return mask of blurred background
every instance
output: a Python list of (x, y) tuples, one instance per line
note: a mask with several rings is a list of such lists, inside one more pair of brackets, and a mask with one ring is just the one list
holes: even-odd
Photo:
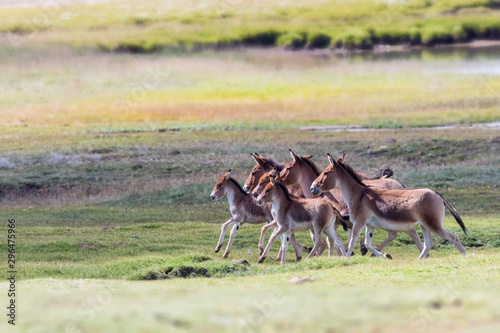
[[(18, 223), (19, 284), (25, 298), (20, 298), (19, 330), (25, 332), (67, 332), (264, 331), (316, 329), (323, 332), (466, 331), (496, 332), (500, 318), (497, 306), (500, 250), (500, 0), (312, 0), (290, 1), (256, 0), (156, 1), (2, 0), (0, 4), (0, 205), (5, 220), (15, 218)], [(257, 267), (257, 241), (261, 225), (241, 227), (228, 260), (213, 252), (222, 224), (231, 217), (226, 198), (214, 203), (208, 198), (217, 179), (228, 169), (241, 185), (255, 163), (248, 153), (256, 152), (284, 163), (290, 161), (289, 147), (300, 155), (312, 155), (320, 170), (327, 166), (326, 152), (336, 155), (347, 152), (346, 161), (357, 170), (372, 173), (376, 168), (392, 167), (395, 178), (410, 188), (427, 187), (439, 191), (458, 210), (470, 232), (466, 237), (452, 218), (446, 216), (445, 227), (458, 235), (470, 256), (460, 256), (453, 245), (436, 238), (430, 260), (416, 262), (417, 252), (409, 237), (401, 234), (386, 250), (395, 258), (390, 262), (368, 257), (320, 258), (295, 264), (292, 252), (283, 268), (270, 258)], [(301, 287), (287, 284), (296, 275), (317, 278)], [(234, 258), (248, 259), (250, 266), (233, 263)], [(385, 231), (377, 231), (375, 243), (385, 239)], [(302, 243), (311, 242), (307, 234), (296, 235)]]

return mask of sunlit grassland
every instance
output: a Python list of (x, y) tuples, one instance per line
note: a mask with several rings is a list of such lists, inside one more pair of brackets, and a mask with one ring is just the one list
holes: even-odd
[(342, 47), (371, 48), (375, 43), (390, 44), (411, 43), (429, 45), (462, 42), (477, 38), (499, 39), (498, 2), (493, 0), (433, 1), (418, 0), (395, 2), (375, 0), (337, 1), (271, 1), (249, 0), (228, 2), (224, 1), (140, 1), (134, 0), (88, 5), (62, 6), (56, 3), (40, 8), (7, 8), (0, 13), (0, 31), (9, 32), (12, 43), (22, 43), (34, 38), (47, 42), (86, 46), (109, 50), (137, 52), (152, 52), (164, 49), (195, 49), (199, 47), (219, 47), (241, 45), (284, 46), (298, 48), (308, 47), (313, 48)]
[(115, 55), (38, 45), (30, 47), (7, 48), (0, 52), (2, 77), (0, 95), (0, 122), (7, 133), (30, 133), (33, 129), (45, 131), (68, 131), (86, 129), (155, 128), (164, 127), (220, 129), (225, 128), (292, 128), (305, 125), (346, 124), (362, 124), (371, 127), (431, 126), (435, 125), (499, 121), (499, 75), (491, 75), (483, 69), (498, 63), (487, 50), (470, 57), (454, 51), (418, 53), (415, 59), (379, 59), (371, 62), (366, 59), (353, 57), (343, 58), (302, 53), (254, 50), (231, 52), (137, 56), (125, 54)]
[[(498, 297), (498, 289), (492, 288), (488, 291), (467, 284), (469, 277), (483, 272), (470, 270), (468, 275), (450, 275), (450, 270), (421, 262), (421, 267), (414, 271), (414, 284), (403, 287), (387, 288), (388, 279), (385, 274), (378, 272), (378, 276), (355, 288), (337, 285), (344, 281), (357, 280), (369, 271), (337, 277), (334, 270), (322, 271), (309, 271), (304, 274), (319, 277), (317, 282), (300, 286), (287, 286), (287, 282), (294, 274), (284, 273), (252, 278), (202, 279), (137, 282), (90, 280), (31, 280), (23, 283), (25, 292), (24, 301), (32, 306), (19, 312), (25, 319), (19, 322), (19, 329), (33, 332), (62, 331), (69, 329), (78, 329), (82, 332), (96, 332), (106, 328), (106, 332), (140, 331), (157, 332), (197, 331), (212, 332), (258, 331), (263, 332), (274, 332), (284, 330), (291, 332), (302, 332), (306, 330), (354, 332), (372, 332), (378, 330), (386, 332), (435, 332), (454, 331), (495, 332), (500, 315), (494, 299)], [(416, 270), (430, 270), (441, 276), (446, 287), (437, 290), (436, 283), (427, 284), (417, 277), (424, 275)], [(50, 311), (34, 311), (42, 307)]]
[[(102, 331), (102, 325), (109, 332), (146, 330), (152, 332), (187, 330), (193, 331), (226, 332), (255, 330), (273, 332), (285, 327), (292, 333), (314, 328), (321, 331), (336, 330), (351, 332), (381, 330), (395, 332), (404, 329), (410, 332), (441, 332), (453, 329), (460, 331), (494, 332), (500, 317), (496, 306), (499, 250), (489, 245), (477, 248), (468, 246), (469, 256), (463, 256), (451, 245), (438, 242), (429, 259), (418, 261), (416, 249), (405, 235), (401, 236), (388, 249), (394, 260), (355, 256), (351, 258), (325, 257), (294, 263), (291, 252), (285, 267), (272, 260), (276, 253), (276, 246), (265, 264), (256, 265), (255, 241), (260, 227), (245, 225), (239, 232), (229, 259), (224, 260), (211, 250), (218, 234), (218, 225), (201, 223), (150, 223), (141, 225), (119, 226), (104, 231), (101, 227), (19, 227), (18, 304), (18, 328), (24, 331), (63, 331), (70, 328), (88, 332)], [(488, 237), (499, 232), (495, 218), (467, 217), (466, 221), (471, 236)], [(162, 276), (159, 272), (170, 270), (188, 278), (171, 278), (161, 281), (126, 281), (121, 279), (149, 279)], [(287, 284), (295, 276), (318, 279), (300, 286)], [(458, 229), (452, 219), (446, 219), (445, 226), (458, 234)], [(233, 263), (231, 258), (248, 259), (250, 266)], [(95, 245), (96, 249), (77, 247), (82, 243)], [(308, 235), (300, 235), (300, 241), (309, 242)], [(464, 244), (468, 244), (468, 237), (459, 234)], [(383, 235), (380, 231), (375, 238), (380, 241)], [(2, 281), (0, 288), (4, 289), (8, 286)], [(20, 226), (23, 219), (18, 214)]]
[[(146, 207), (128, 211), (128, 217), (122, 216), (122, 221), (106, 221), (104, 216), (101, 224), (96, 225), (88, 221), (75, 210), (73, 216), (66, 214), (64, 219), (57, 219), (57, 210), (37, 211), (40, 218), (52, 218), (52, 223), (46, 224), (23, 212), (10, 213), (9, 217), (15, 217), (18, 225), (16, 238), (19, 264), (17, 268), (20, 279), (45, 278), (74, 278), (151, 280), (180, 277), (218, 277), (259, 275), (283, 272), (299, 272), (318, 269), (332, 269), (363, 270), (362, 266), (373, 267), (375, 259), (378, 263), (384, 260), (357, 256), (350, 258), (322, 258), (296, 263), (293, 251), (289, 253), (287, 265), (281, 267), (273, 259), (277, 256), (277, 242), (267, 261), (261, 265), (256, 264), (258, 256), (257, 243), (262, 225), (243, 225), (235, 240), (229, 259), (221, 259), (222, 255), (213, 253), (220, 231), (220, 224), (199, 222), (168, 223), (164, 222), (134, 221), (137, 215), (148, 216), (150, 209)], [(458, 235), (472, 256), (484, 256), (488, 263), (497, 256), (500, 245), (499, 228), (494, 217), (463, 216), (469, 231), (469, 236), (464, 235), (452, 217), (445, 220), (445, 227)], [(417, 262), (418, 252), (407, 234), (402, 234), (385, 250), (393, 256), (395, 265), (413, 265)], [(433, 266), (461, 256), (453, 245), (436, 238), (436, 244), (432, 254)], [(312, 243), (307, 233), (298, 233), (297, 238), (304, 244)], [(384, 231), (377, 231), (374, 242), (379, 243), (387, 237)], [(233, 258), (249, 260), (250, 266), (232, 263)], [(73, 218), (80, 220), (78, 224), (71, 223)], [(346, 232), (341, 232), (342, 237), (346, 240)], [(401, 268), (393, 267), (395, 273)], [(387, 268), (390, 264), (382, 264)]]

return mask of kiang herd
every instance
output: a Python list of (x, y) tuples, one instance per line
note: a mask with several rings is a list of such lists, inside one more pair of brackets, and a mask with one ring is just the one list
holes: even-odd
[[(396, 238), (399, 232), (406, 232), (415, 243), (420, 253), (419, 259), (427, 257), (433, 244), (432, 233), (454, 244), (463, 255), (467, 253), (457, 236), (446, 230), (443, 226), (445, 207), (449, 209), (462, 229), (467, 235), (467, 230), (462, 220), (453, 207), (436, 191), (429, 189), (408, 189), (391, 177), (393, 173), (390, 169), (379, 170), (373, 175), (357, 172), (344, 162), (345, 154), (336, 159), (328, 154), (329, 166), (321, 173), (309, 156), (300, 156), (291, 150), (292, 161), (284, 166), (264, 157), (257, 153), (251, 154), (257, 164), (252, 169), (243, 187), (230, 175), (231, 169), (218, 179), (211, 194), (211, 200), (217, 200), (227, 195), (232, 217), (222, 225), (219, 240), (215, 249), (216, 253), (220, 251), (227, 228), (232, 227), (223, 257), (227, 258), (237, 232), (244, 223), (258, 224), (268, 222), (262, 229), (258, 245), (260, 256), (257, 263), (262, 263), (268, 255), (271, 247), (276, 240), (280, 237), (281, 245), (277, 259), (285, 264), (289, 241), (296, 252), (297, 261), (302, 259), (301, 251), (307, 253), (307, 260), (314, 256), (320, 256), (328, 246), (329, 255), (351, 256), (362, 231), (366, 229), (365, 236), (360, 240), (361, 254), (365, 254), (370, 250), (374, 256), (392, 259), (390, 255), (381, 251)], [(295, 237), (295, 232), (309, 231), (314, 244), (312, 248), (299, 243)], [(386, 230), (389, 235), (376, 249), (371, 242), (376, 228)], [(339, 226), (348, 231), (348, 238), (345, 246), (337, 231)], [(269, 228), (273, 230), (266, 247), (264, 248), (265, 235)], [(423, 244), (415, 228), (419, 224), (424, 238)]]

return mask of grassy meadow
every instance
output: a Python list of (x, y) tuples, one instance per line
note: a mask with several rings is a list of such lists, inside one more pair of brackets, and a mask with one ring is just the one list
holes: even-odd
[[(302, 332), (315, 329), (320, 332), (496, 332), (499, 326), (500, 232), (500, 104), (499, 47), (484, 41), (465, 46), (427, 47), (436, 44), (466, 42), (476, 39), (498, 39), (498, 2), (484, 0), (391, 2), (374, 0), (277, 2), (271, 1), (123, 1), (85, 5), (2, 8), (0, 14), (0, 212), (5, 223), (0, 226), (0, 237), (7, 237), (7, 219), (16, 219), (17, 321), (15, 328), (0, 320), (0, 332)], [(392, 167), (395, 178), (409, 188), (426, 187), (437, 190), (457, 209), (470, 233), (465, 235), (448, 212), (444, 227), (458, 235), (469, 254), (463, 257), (454, 246), (436, 237), (430, 259), (417, 261), (418, 251), (405, 233), (384, 250), (395, 259), (387, 260), (357, 254), (351, 258), (323, 257), (296, 262), (292, 248), (283, 267), (276, 260), (277, 242), (263, 265), (257, 265), (260, 225), (242, 225), (228, 259), (214, 253), (221, 226), (230, 216), (226, 198), (214, 203), (208, 198), (217, 178), (230, 168), (234, 178), (242, 184), (255, 163), (248, 153), (257, 152), (281, 162), (290, 161), (289, 148), (303, 155), (312, 154), (320, 169), (327, 166), (326, 152), (335, 156), (347, 151), (346, 161), (356, 169), (370, 173), (380, 167)], [(0, 292), (8, 291), (7, 265), (2, 265)], [(415, 48), (392, 47), (390, 52), (380, 52), (379, 44), (409, 44)], [(359, 129), (322, 130), (332, 126), (363, 126)], [(307, 232), (296, 235), (303, 244), (312, 243)], [(299, 285), (288, 283), (297, 276), (311, 279)], [(374, 243), (383, 241), (387, 233), (377, 230)], [(6, 264), (8, 248), (4, 240), (0, 246)]]
[(278, 46), (290, 49), (322, 49), (327, 48), (370, 49), (379, 44), (390, 45), (399, 44), (433, 46), (439, 44), (463, 43), (476, 39), (500, 39), (499, 4), (498, 0), (442, 0), (438, 1), (420, 0), (399, 1), (371, 0), (340, 1), (336, 0), (271, 1), (264, 0), (208, 1), (141, 1), (133, 0), (69, 6), (56, 1), (45, 3), (38, 7), (27, 7), (7, 8), (0, 13), (0, 31), (8, 34), (11, 43), (19, 44), (34, 38), (49, 43), (59, 43), (81, 47), (91, 47), (106, 51), (148, 53), (165, 50), (197, 50), (201, 48), (222, 48), (238, 46)]
[[(135, 331), (276, 331), (284, 327), (295, 333), (312, 328), (322, 331), (396, 331), (400, 330), (441, 332), (446, 330), (493, 332), (498, 326), (500, 315), (496, 306), (496, 286), (500, 272), (497, 264), (500, 254), (498, 151), (498, 131), (485, 129), (396, 129), (363, 132), (315, 132), (292, 129), (270, 130), (233, 130), (115, 132), (95, 133), (48, 133), (29, 136), (36, 145), (4, 151), (4, 157), (16, 167), (2, 169), (2, 216), (17, 220), (19, 330), (28, 332), (61, 331), (94, 332), (106, 327), (106, 332)], [(348, 162), (367, 172), (387, 164), (395, 170), (395, 177), (409, 187), (428, 187), (438, 190), (458, 209), (469, 231), (469, 236), (464, 235), (452, 217), (447, 215), (445, 227), (459, 236), (469, 254), (462, 257), (453, 245), (437, 239), (429, 259), (417, 261), (418, 252), (407, 235), (401, 235), (385, 250), (395, 258), (391, 261), (357, 255), (351, 258), (323, 257), (297, 263), (291, 250), (285, 267), (273, 260), (277, 254), (277, 244), (264, 264), (257, 266), (259, 225), (243, 225), (236, 238), (229, 259), (213, 252), (222, 222), (228, 219), (227, 201), (210, 202), (209, 194), (217, 177), (232, 167), (236, 179), (242, 182), (254, 163), (247, 151), (258, 151), (282, 161), (290, 160), (286, 147), (292, 147), (299, 153), (312, 153), (319, 166), (326, 167), (325, 151), (337, 154), (349, 150)], [(315, 279), (300, 286), (287, 284), (295, 276)], [(21, 146), (27, 135), (20, 135), (9, 142)], [(385, 238), (385, 232), (379, 230), (374, 237), (377, 244)], [(297, 236), (302, 243), (310, 244), (309, 236), (303, 233)], [(232, 259), (246, 259), (250, 265), (240, 264)], [(34, 309), (49, 309), (43, 313)]]

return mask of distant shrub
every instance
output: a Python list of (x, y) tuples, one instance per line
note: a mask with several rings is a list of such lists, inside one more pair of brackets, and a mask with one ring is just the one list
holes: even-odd
[(149, 43), (141, 41), (134, 41), (132, 42), (124, 42), (120, 43), (117, 47), (113, 48), (113, 51), (119, 53), (131, 53), (135, 54), (152, 53), (161, 50), (162, 46), (154, 43)]
[(485, 27), (484, 28), (484, 33), (483, 31), (484, 38), (491, 39), (500, 39), (500, 22), (495, 23), (491, 24), (490, 24)]
[(264, 31), (253, 33), (251, 33), (243, 37), (242, 40), (243, 44), (254, 46), (272, 46), (276, 45), (278, 37), (279, 37), (280, 33), (274, 30), (267, 30), (269, 31)]
[(349, 33), (344, 36), (341, 40), (342, 47), (349, 49), (373, 49), (373, 43), (372, 38), (368, 31), (361, 31), (357, 32)]
[(140, 26), (146, 25), (151, 23), (152, 22), (151, 19), (140, 17), (135, 17), (127, 20), (128, 23), (131, 23)]
[(306, 47), (310, 49), (317, 49), (326, 48), (330, 46), (332, 38), (327, 34), (321, 32), (317, 32), (309, 35)]
[(22, 25), (16, 25), (7, 29), (7, 31), (15, 34), (22, 35), (30, 34), (31, 33), (35, 31), (34, 27)]
[(453, 36), (453, 40), (456, 42), (465, 42), (469, 40), (470, 40), (466, 31), (460, 26), (454, 26), (451, 32)]
[(410, 36), (410, 44), (413, 45), (418, 45), (422, 44), (422, 36), (420, 30), (413, 28), (412, 30), (411, 28), (409, 32)]
[(480, 25), (476, 22), (464, 22), (461, 27), (464, 32), (467, 36), (468, 39), (480, 38), (482, 37)]
[(277, 41), (277, 45), (285, 48), (286, 49), (298, 49), (303, 48), (306, 44), (307, 41), (304, 33), (286, 33), (281, 35), (280, 35)]
[(410, 32), (406, 31), (394, 30), (387, 29), (383, 30), (369, 30), (368, 32), (371, 37), (373, 43), (379, 44), (383, 44), (394, 45), (408, 43), (410, 42), (411, 38)]
[(452, 33), (444, 30), (445, 29), (427, 29), (422, 32), (422, 44), (426, 46), (433, 46), (439, 44), (449, 44), (453, 43), (454, 39), (454, 37)]

